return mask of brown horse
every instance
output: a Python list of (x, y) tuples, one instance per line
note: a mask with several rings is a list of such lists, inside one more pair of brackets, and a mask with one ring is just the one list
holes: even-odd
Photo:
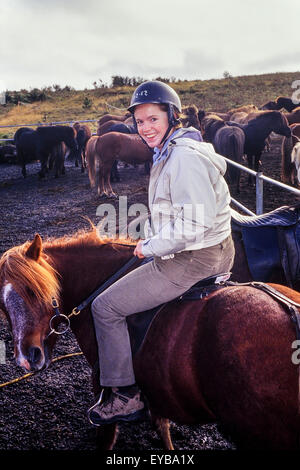
[(91, 187), (96, 186), (99, 196), (112, 197), (116, 196), (112, 189), (110, 182), (110, 175), (113, 164), (117, 159), (129, 163), (135, 163), (139, 164), (152, 161), (152, 152), (137, 134), (126, 134), (118, 132), (110, 132), (101, 136), (92, 136), (88, 142), (86, 152), (88, 166), (89, 176)]
[[(245, 136), (243, 130), (236, 126), (228, 126), (225, 121), (218, 116), (213, 114), (204, 117), (202, 120), (201, 125), (202, 134), (205, 141), (212, 143), (217, 153), (226, 157), (242, 165), (242, 163), (244, 152)], [(229, 164), (226, 174), (226, 178), (236, 191), (238, 194), (240, 191), (240, 169)]]
[[(245, 138), (243, 130), (236, 126), (230, 126), (224, 125), (224, 127), (218, 129), (213, 139), (213, 144), (215, 149), (217, 153), (232, 160), (239, 164), (242, 164), (244, 152)], [(228, 164), (228, 168), (226, 173), (226, 177), (231, 185), (232, 185), (238, 194), (240, 193), (240, 174), (241, 170), (233, 165)]]
[[(264, 292), (249, 286), (229, 286), (213, 292), (203, 299), (192, 301), (177, 299), (161, 307), (152, 321), (143, 342), (134, 356), (134, 365), (137, 381), (147, 397), (151, 414), (162, 435), (166, 448), (172, 449), (167, 419), (180, 423), (192, 424), (220, 421), (235, 439), (251, 448), (292, 449), (299, 448), (299, 375), (297, 363), (292, 361), (292, 346), (296, 336), (287, 308)], [(98, 363), (95, 333), (89, 305), (78, 314), (73, 309), (132, 257), (134, 245), (100, 240), (95, 230), (43, 243), (38, 234), (33, 241), (10, 249), (2, 257), (0, 263), (0, 277), (1, 307), (11, 323), (16, 362), (28, 371), (36, 371), (49, 366), (57, 334), (52, 333), (53, 298), (60, 304), (60, 316), (74, 312), (69, 318), (72, 330), (93, 372), (94, 393), (99, 394), (99, 374), (95, 367)], [(114, 446), (116, 425), (100, 427), (100, 443), (103, 448), (110, 449)], [(276, 285), (278, 290), (297, 302), (300, 302), (300, 294), (284, 286)], [(142, 314), (130, 316), (133, 325)]]
[(219, 116), (216, 114), (209, 114), (205, 116), (204, 116), (201, 121), (201, 130), (203, 138), (206, 142), (208, 142), (212, 143), (215, 135), (217, 131), (225, 125), (225, 121)]
[(79, 160), (81, 163), (81, 170), (82, 174), (85, 171), (86, 165), (85, 151), (87, 142), (92, 134), (90, 129), (88, 125), (78, 122), (73, 123), (73, 127), (76, 132), (76, 139), (78, 147), (76, 151), (70, 152), (69, 158), (75, 160), (75, 166), (78, 167), (79, 165)]
[(185, 127), (192, 126), (197, 129), (200, 130), (200, 123), (198, 117), (198, 110), (196, 106), (194, 105), (189, 105), (191, 106), (186, 106), (182, 108), (182, 112), (181, 115), (180, 120), (184, 128)]
[(292, 133), (291, 137), (284, 137), (282, 142), (281, 151), (281, 179), (284, 183), (289, 184), (295, 185), (296, 181), (295, 177), (296, 175), (294, 162), (291, 161), (291, 156), (293, 148), (300, 138), (300, 124), (294, 123), (290, 127)]
[(131, 117), (131, 113), (127, 112), (123, 115), (107, 114), (106, 114), (99, 119), (98, 122), (98, 126), (99, 126), (110, 120), (115, 120), (119, 122), (121, 121), (122, 122)]
[(53, 148), (49, 157), (49, 169), (50, 171), (53, 167), (54, 168), (55, 178), (57, 178), (61, 175), (65, 175), (65, 168), (64, 164), (66, 155), (69, 153), (69, 150), (64, 142), (62, 142), (58, 144)]
[(289, 125), (296, 123), (300, 123), (300, 106), (299, 106), (293, 110), (293, 111), (289, 113), (285, 113), (285, 115), (288, 121)]

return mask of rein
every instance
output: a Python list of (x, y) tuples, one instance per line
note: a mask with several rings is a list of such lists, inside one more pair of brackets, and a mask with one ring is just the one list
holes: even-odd
[[(102, 284), (91, 294), (77, 306), (73, 308), (72, 312), (68, 316), (60, 313), (58, 301), (54, 297), (52, 300), (52, 306), (54, 311), (54, 315), (51, 318), (49, 323), (50, 331), (47, 338), (54, 333), (58, 335), (64, 334), (70, 327), (70, 319), (72, 316), (76, 316), (101, 293), (107, 288), (111, 286), (115, 281), (119, 279), (122, 274), (126, 272), (129, 268), (135, 264), (138, 259), (138, 256), (133, 256), (130, 260), (108, 279)], [(64, 325), (63, 326), (59, 328), (60, 323)]]

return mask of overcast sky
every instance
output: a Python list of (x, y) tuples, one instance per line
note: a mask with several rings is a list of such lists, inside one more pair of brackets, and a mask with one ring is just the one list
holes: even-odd
[(221, 78), (226, 70), (233, 76), (285, 71), (300, 71), (300, 49), (299, 30), (300, 0), (178, 0), (0, 0), (0, 91), (49, 86), (54, 84), (69, 85), (77, 89), (92, 88), (94, 82), (100, 79), (110, 85), (112, 75), (132, 76), (150, 79), (158, 76), (185, 79), (198, 79)]

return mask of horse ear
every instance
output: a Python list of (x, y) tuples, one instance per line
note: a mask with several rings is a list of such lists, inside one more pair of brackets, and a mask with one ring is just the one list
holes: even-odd
[(34, 240), (32, 242), (25, 253), (27, 257), (33, 259), (34, 261), (38, 261), (39, 258), (41, 253), (42, 247), (42, 241), (41, 236), (37, 233), (35, 236)]

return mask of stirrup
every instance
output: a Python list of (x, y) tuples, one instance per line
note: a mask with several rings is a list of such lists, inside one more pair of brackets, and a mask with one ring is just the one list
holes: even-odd
[(104, 392), (104, 388), (102, 388), (98, 401), (91, 407), (88, 409), (87, 414), (89, 421), (92, 425), (97, 426), (101, 426), (101, 424), (96, 424), (93, 422), (92, 421), (90, 417), (90, 413), (94, 410), (95, 407), (101, 404), (103, 397)]

